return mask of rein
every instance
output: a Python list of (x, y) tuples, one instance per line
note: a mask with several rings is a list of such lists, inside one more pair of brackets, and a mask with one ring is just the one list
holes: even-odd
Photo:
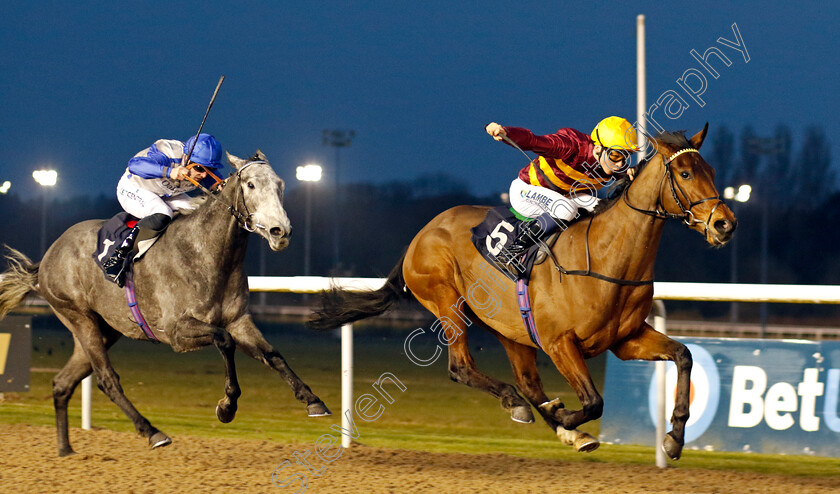
[[(242, 199), (242, 205), (246, 213), (242, 213), (237, 207), (237, 203), (242, 193), (241, 187), (238, 188), (233, 204), (228, 204), (211, 191), (197, 181), (187, 176), (186, 179), (198, 187), (209, 197), (223, 204), (228, 210), (237, 220), (242, 228), (249, 232), (254, 232), (257, 228), (261, 229), (265, 229), (266, 227), (252, 220), (253, 214), (248, 209), (243, 196)], [(235, 177), (241, 181), (241, 173), (249, 166), (255, 164), (268, 164), (263, 160), (254, 160), (246, 163), (239, 168), (236, 173), (221, 183), (223, 187), (230, 178)]]
[[(686, 148), (675, 153), (664, 161), (665, 172), (662, 177), (658, 188), (659, 192), (656, 209), (652, 210), (647, 210), (635, 207), (629, 201), (629, 191), (632, 185), (628, 186), (621, 195), (626, 205), (636, 211), (658, 219), (679, 219), (689, 226), (699, 222), (705, 225), (704, 234), (707, 234), (712, 215), (722, 202), (718, 195), (691, 202), (683, 188), (676, 182), (671, 164), (678, 156), (688, 153), (700, 153), (696, 148)], [(561, 266), (549, 249), (547, 249), (557, 270), (563, 274), (568, 275), (587, 276), (620, 285), (635, 286), (653, 285), (654, 280), (629, 280), (612, 277), (591, 271), (590, 260), (589, 235), (594, 215), (589, 221), (586, 232), (585, 243), (587, 266), (586, 270), (567, 270)], [(665, 209), (661, 199), (662, 185), (666, 177), (668, 177), (671, 191), (675, 201), (682, 211), (682, 214), (670, 213)], [(710, 200), (719, 201), (711, 211), (706, 221), (696, 219), (692, 211), (693, 207)], [(685, 207), (682, 200), (678, 197), (677, 190), (689, 205)]]
[[(712, 216), (722, 202), (718, 196), (712, 196), (692, 202), (683, 188), (675, 179), (671, 164), (678, 156), (688, 153), (700, 153), (696, 148), (686, 148), (675, 153), (664, 161), (665, 172), (660, 182), (656, 210), (647, 210), (638, 208), (630, 204), (629, 191), (632, 185), (627, 187), (622, 194), (623, 200), (627, 206), (636, 211), (658, 219), (680, 219), (688, 226), (698, 223), (704, 224), (704, 234), (708, 234), (709, 224)], [(681, 210), (682, 214), (671, 213), (665, 210), (661, 197), (662, 191), (662, 184), (667, 176), (673, 198)], [(702, 203), (711, 200), (719, 201), (711, 211), (706, 221), (698, 219), (694, 216), (692, 209)], [(678, 191), (688, 204), (686, 208), (678, 195)]]
[(615, 278), (595, 272), (591, 270), (590, 260), (589, 235), (590, 230), (594, 216), (591, 216), (586, 230), (585, 243), (585, 247), (587, 263), (586, 270), (567, 270), (561, 266), (549, 248), (548, 251), (557, 270), (564, 275), (587, 276), (620, 285), (635, 286), (653, 285), (654, 280), (628, 280), (620, 278)]

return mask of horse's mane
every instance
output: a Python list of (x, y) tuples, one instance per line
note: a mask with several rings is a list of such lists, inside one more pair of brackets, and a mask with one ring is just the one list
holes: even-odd
[(691, 143), (688, 140), (685, 135), (686, 130), (672, 131), (674, 132), (663, 131), (653, 137), (661, 143), (674, 147), (676, 151), (692, 147)]

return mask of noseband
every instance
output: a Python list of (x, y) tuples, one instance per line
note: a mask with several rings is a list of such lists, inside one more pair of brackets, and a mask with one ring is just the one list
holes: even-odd
[[(211, 191), (198, 182), (188, 177), (186, 178), (203, 191), (209, 197), (225, 205), (230, 213), (238, 220), (239, 226), (249, 232), (253, 232), (257, 229), (261, 229), (266, 230), (265, 226), (255, 222), (253, 218), (254, 213), (250, 213), (244, 199), (244, 195), (238, 186), (236, 195), (232, 204), (228, 204)], [(269, 164), (265, 160), (255, 160), (247, 162), (238, 169), (235, 174), (222, 182), (222, 187), (226, 184), (227, 180), (234, 177), (241, 181), (241, 173), (248, 167), (255, 164)], [(240, 195), (242, 207), (246, 212), (239, 211), (238, 204), (240, 201)]]
[[(255, 222), (253, 218), (254, 214), (250, 212), (244, 199), (244, 195), (239, 185), (233, 204), (228, 206), (229, 212), (240, 222), (240, 227), (249, 232), (253, 232), (257, 229), (261, 229), (265, 230), (266, 226)], [(265, 161), (261, 160), (257, 160), (247, 162), (239, 168), (234, 176), (241, 182), (241, 172), (253, 164), (269, 164)], [(241, 204), (244, 209), (244, 213), (238, 209), (239, 197), (241, 196)]]
[[(691, 153), (700, 153), (697, 149), (687, 148), (676, 152), (664, 161), (665, 172), (659, 185), (659, 195), (655, 210), (647, 210), (634, 207), (629, 201), (630, 185), (624, 190), (623, 197), (624, 202), (635, 211), (660, 219), (679, 219), (689, 226), (699, 223), (704, 224), (704, 234), (708, 234), (709, 224), (714, 213), (723, 202), (718, 196), (712, 196), (695, 201), (691, 201), (684, 189), (676, 180), (671, 165), (674, 160), (682, 154)], [(672, 195), (682, 214), (670, 213), (665, 208), (662, 199), (662, 183), (667, 176)], [(696, 206), (709, 200), (718, 200), (717, 204), (713, 207), (706, 221), (697, 219), (691, 210)], [(679, 196), (683, 197), (688, 206), (686, 207)]]

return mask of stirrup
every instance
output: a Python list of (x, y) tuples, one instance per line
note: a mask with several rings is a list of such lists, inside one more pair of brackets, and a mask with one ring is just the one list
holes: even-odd
[(526, 252), (531, 246), (524, 246), (520, 244), (514, 243), (505, 248), (509, 257), (514, 258), (520, 256)]
[(538, 243), (540, 245), (540, 249), (536, 253), (534, 265), (538, 265), (544, 262), (549, 257), (553, 260), (555, 265), (559, 265), (558, 264), (551, 249), (561, 232), (559, 230), (552, 233), (545, 238), (545, 240), (540, 239)]
[(106, 273), (110, 272), (115, 272), (118, 270), (114, 268), (116, 268), (123, 265), (126, 258), (125, 254), (118, 250), (111, 255), (102, 265)]
[(116, 284), (121, 288), (125, 286), (125, 282), (127, 267), (123, 266), (116, 272), (106, 272), (105, 274), (106, 278)]
[(118, 250), (103, 264), (103, 270), (106, 278), (115, 283), (120, 287), (124, 287), (125, 278), (128, 262), (126, 255), (122, 251)]
[(519, 256), (525, 254), (533, 246), (540, 242), (539, 238), (536, 240), (526, 233), (523, 233), (521, 237), (517, 238), (510, 246), (504, 249), (513, 257)]

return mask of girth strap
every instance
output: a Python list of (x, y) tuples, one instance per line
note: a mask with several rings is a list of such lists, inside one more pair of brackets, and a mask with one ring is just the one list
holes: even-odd
[(158, 343), (159, 339), (155, 335), (145, 320), (136, 301), (134, 288), (133, 275), (132, 271), (130, 269), (126, 275), (125, 285), (124, 289), (128, 306), (136, 324), (137, 324), (151, 341)]
[(527, 283), (522, 279), (516, 280), (517, 297), (520, 313), (529, 336), (532, 341), (538, 348), (542, 349), (541, 341), (537, 332), (531, 309)]

